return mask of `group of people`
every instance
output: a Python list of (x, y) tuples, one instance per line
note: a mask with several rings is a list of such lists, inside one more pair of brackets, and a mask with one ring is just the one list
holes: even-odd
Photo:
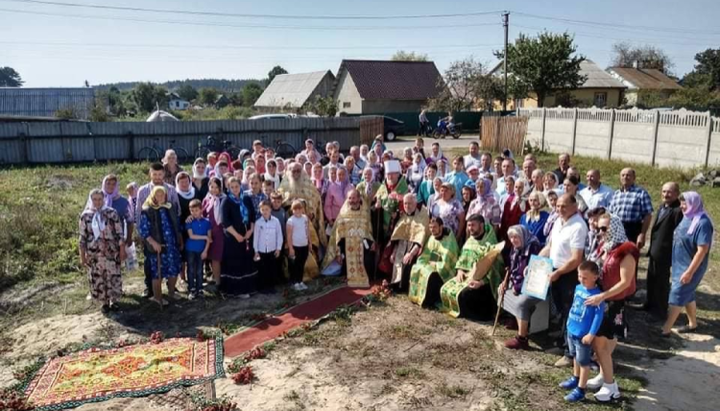
[[(344, 158), (337, 142), (328, 143), (322, 155), (308, 139), (304, 150), (293, 158), (282, 159), (258, 140), (235, 159), (223, 152), (196, 159), (189, 174), (177, 163), (177, 155), (169, 149), (161, 163), (150, 165), (147, 185), (127, 184), (128, 199), (118, 193), (118, 177), (108, 174), (99, 189), (92, 190), (80, 219), (80, 256), (88, 269), (92, 298), (101, 301), (103, 311), (115, 311), (122, 292), (121, 267), (136, 232), (145, 254), (145, 296), (162, 306), (177, 298), (177, 279), (187, 286), (188, 299), (202, 298), (207, 290), (247, 298), (257, 292), (272, 293), (283, 283), (302, 293), (306, 282), (319, 276), (346, 276), (349, 287), (368, 287), (372, 282), (385, 277), (397, 292), (407, 292), (411, 301), (424, 307), (435, 307), (455, 317), (492, 320), (500, 300), (518, 334), (504, 344), (510, 349), (528, 349), (529, 326), (533, 312), (542, 301), (548, 301), (559, 332), (558, 345), (564, 355), (556, 365), (575, 365), (573, 377), (562, 384), (573, 391), (566, 397), (570, 402), (585, 398), (585, 389), (597, 389), (596, 399), (607, 402), (620, 396), (613, 374), (612, 354), (618, 339), (626, 336), (625, 302), (635, 295), (638, 259), (645, 244), (650, 243), (647, 303), (642, 307), (666, 321), (661, 334), (668, 335), (684, 307), (690, 323), (678, 331), (693, 331), (697, 326), (694, 292), (705, 271), (714, 228), (697, 192), (680, 193), (676, 182), (663, 185), (663, 202), (653, 222), (653, 208), (648, 192), (635, 184), (635, 171), (628, 168), (620, 173), (620, 188), (614, 191), (602, 183), (599, 170), (587, 170), (585, 186), (568, 153), (559, 156), (556, 170), (544, 172), (530, 153), (518, 167), (511, 151), (496, 157), (481, 152), (477, 142), (469, 143), (468, 155), (447, 159), (436, 141), (426, 151), (422, 137), (396, 157), (378, 136), (371, 146), (352, 147)], [(553, 266), (547, 298), (528, 297), (522, 290), (532, 255), (549, 256)], [(601, 372), (592, 379), (587, 373), (593, 352)], [(162, 296), (162, 280), (167, 281), (167, 299)]]

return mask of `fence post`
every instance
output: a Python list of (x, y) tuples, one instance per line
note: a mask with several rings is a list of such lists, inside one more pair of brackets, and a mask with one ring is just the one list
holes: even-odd
[(710, 111), (708, 111), (707, 116), (708, 114), (707, 137), (707, 141), (705, 157), (704, 165), (705, 169), (709, 167), (709, 163), (711, 146), (713, 130), (713, 126), (714, 120)]
[(613, 141), (614, 135), (614, 128), (616, 116), (616, 110), (613, 108), (612, 110), (611, 108), (610, 119), (609, 138), (607, 150), (607, 160), (611, 160), (612, 150)]
[(542, 122), (541, 143), (541, 151), (545, 152), (545, 144), (546, 124), (546, 109), (544, 106), (542, 109)]
[(658, 134), (660, 121), (660, 112), (657, 110), (655, 110), (654, 126), (653, 133), (653, 144), (651, 160), (651, 166), (655, 166), (655, 164), (657, 149)]
[(576, 147), (577, 130), (578, 116), (578, 108), (574, 108), (573, 119), (573, 129), (572, 136), (571, 155), (573, 156), (575, 155)]

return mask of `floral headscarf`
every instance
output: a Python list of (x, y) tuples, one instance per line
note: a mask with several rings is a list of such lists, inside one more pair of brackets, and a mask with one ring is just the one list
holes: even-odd
[(626, 235), (624, 227), (619, 217), (615, 215), (611, 215), (610, 220), (610, 226), (607, 232), (604, 237), (604, 241), (603, 248), (607, 253), (619, 245), (625, 242), (629, 241)]

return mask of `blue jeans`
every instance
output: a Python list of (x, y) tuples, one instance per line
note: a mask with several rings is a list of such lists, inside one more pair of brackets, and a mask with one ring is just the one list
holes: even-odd
[(591, 345), (586, 345), (581, 342), (581, 338), (573, 336), (571, 334), (567, 334), (567, 339), (569, 355), (574, 358), (575, 362), (577, 362), (581, 367), (585, 367), (590, 365), (592, 356), (592, 349)]
[(200, 293), (203, 289), (203, 261), (201, 257), (202, 253), (200, 252), (186, 251), (187, 269), (187, 281), (189, 290), (194, 293)]

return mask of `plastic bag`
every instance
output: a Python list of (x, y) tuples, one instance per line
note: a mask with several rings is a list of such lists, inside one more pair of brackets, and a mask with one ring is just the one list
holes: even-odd
[(126, 248), (126, 258), (125, 263), (127, 271), (133, 271), (138, 269), (139, 265), (137, 257), (137, 251), (134, 243)]

